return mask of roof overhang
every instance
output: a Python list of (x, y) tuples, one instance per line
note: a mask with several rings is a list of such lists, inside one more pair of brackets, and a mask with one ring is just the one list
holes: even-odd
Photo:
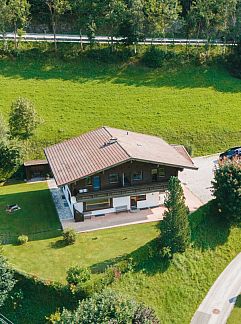
[(64, 186), (86, 178), (87, 177), (92, 176), (101, 172), (104, 172), (113, 168), (119, 165), (121, 165), (128, 162), (134, 162), (134, 161), (143, 163), (147, 163), (157, 165), (161, 165), (169, 167), (171, 167), (179, 169), (187, 169), (198, 170), (198, 167), (194, 166), (195, 165), (191, 166), (177, 165), (166, 163), (159, 161), (144, 160), (138, 159), (129, 158), (124, 161), (112, 165), (106, 168), (100, 169), (98, 171), (84, 175), (84, 176), (77, 179), (75, 179), (69, 182), (63, 183), (58, 183), (56, 180), (56, 184), (59, 186)]

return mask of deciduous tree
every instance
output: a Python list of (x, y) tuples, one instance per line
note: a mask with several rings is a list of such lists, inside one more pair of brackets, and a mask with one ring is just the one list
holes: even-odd
[(28, 1), (29, 0), (9, 0), (8, 7), (9, 5), (10, 11), (10, 20), (14, 27), (15, 39), (15, 48), (17, 48), (17, 34), (22, 35), (28, 23), (29, 19), (30, 9), (30, 5)]
[(71, 9), (71, 7), (69, 1), (70, 0), (46, 0), (47, 7), (48, 7), (51, 19), (51, 23), (53, 31), (54, 37), (55, 50), (57, 50), (56, 31), (58, 22), (60, 17), (67, 11)]
[(4, 181), (13, 175), (15, 171), (19, 168), (23, 161), (23, 151), (20, 144), (16, 141), (0, 141), (0, 181)]
[(40, 124), (41, 120), (37, 114), (36, 110), (32, 102), (29, 100), (25, 98), (18, 98), (14, 103), (13, 101), (12, 106), (11, 108), (9, 122), (10, 132), (12, 136), (21, 135), (28, 137), (32, 134), (38, 125)]
[(64, 310), (61, 316), (60, 322), (65, 324), (92, 323), (100, 324), (105, 323), (134, 323), (132, 324), (146, 323), (159, 324), (159, 321), (156, 316), (154, 312), (148, 308), (142, 305), (138, 305), (135, 301), (125, 296), (108, 289), (100, 293), (95, 293), (92, 297), (87, 299), (80, 302), (78, 308), (73, 312), (68, 311)]
[(215, 171), (215, 177), (213, 183), (213, 194), (215, 198), (214, 203), (218, 214), (230, 222), (241, 223), (241, 160), (235, 159), (232, 161), (228, 160), (221, 162)]
[(6, 48), (6, 42), (5, 37), (7, 30), (9, 27), (11, 23), (11, 13), (9, 3), (7, 0), (1, 0), (0, 3), (0, 33), (1, 33), (3, 37), (4, 45)]

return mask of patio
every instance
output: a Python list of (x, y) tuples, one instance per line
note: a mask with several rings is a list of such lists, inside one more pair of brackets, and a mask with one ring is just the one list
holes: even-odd
[[(117, 213), (112, 213), (101, 216), (95, 217), (90, 218), (92, 219), (87, 219), (83, 222), (76, 222), (72, 219), (61, 220), (62, 225), (63, 229), (70, 228), (74, 229), (78, 232), (86, 232), (122, 226), (152, 222), (159, 221), (163, 219), (163, 214), (165, 209), (162, 205), (158, 207), (145, 209), (143, 210), (132, 211)], [(186, 199), (186, 203), (191, 211), (195, 211), (197, 209), (202, 206), (202, 202), (187, 188), (183, 185), (184, 192)]]

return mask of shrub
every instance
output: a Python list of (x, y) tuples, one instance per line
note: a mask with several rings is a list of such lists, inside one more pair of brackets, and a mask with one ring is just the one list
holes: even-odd
[(57, 310), (57, 311), (49, 316), (47, 316), (45, 317), (47, 321), (47, 323), (54, 324), (60, 321), (61, 317), (61, 314), (59, 310)]
[(11, 292), (16, 282), (14, 278), (14, 274), (12, 270), (8, 264), (7, 265), (7, 261), (1, 254), (0, 257), (0, 307), (3, 305), (10, 292)]
[(143, 305), (140, 305), (135, 312), (134, 317), (132, 323), (135, 324), (158, 324), (160, 323), (154, 311), (150, 308)]
[(117, 269), (123, 274), (127, 272), (132, 272), (134, 268), (134, 266), (133, 259), (131, 258), (127, 258), (129, 259), (125, 259), (119, 262), (115, 265), (116, 270)]
[[(135, 300), (130, 299), (109, 289), (99, 293), (95, 293), (92, 297), (87, 299), (80, 302), (78, 308), (73, 312), (66, 310), (63, 311), (60, 322), (63, 323), (75, 324), (80, 323), (94, 323), (99, 324), (106, 323), (141, 323), (137, 320), (141, 319), (146, 320), (141, 322), (142, 323), (160, 323), (153, 313), (147, 309), (143, 310), (139, 309), (144, 307), (137, 304)], [(151, 322), (153, 318), (155, 318), (155, 322)], [(148, 322), (148, 317), (150, 320)]]
[(231, 223), (236, 223), (241, 221), (241, 166), (241, 160), (235, 159), (232, 161), (226, 160), (228, 161), (221, 162), (215, 171), (215, 175), (213, 183), (213, 194), (215, 198), (214, 204), (217, 214), (229, 221)]
[(74, 244), (76, 240), (77, 236), (75, 231), (72, 229), (66, 229), (65, 231), (64, 229), (63, 235), (63, 239), (66, 244), (71, 245), (69, 244)]
[(142, 62), (148, 67), (152, 68), (156, 68), (160, 67), (164, 64), (165, 60), (170, 59), (173, 55), (173, 53), (164, 51), (161, 49), (155, 46), (151, 46), (151, 47), (147, 49), (142, 58)]
[(0, 113), (0, 137), (1, 141), (2, 141), (6, 139), (7, 139), (8, 132), (8, 128), (2, 115)]
[(171, 177), (169, 181), (168, 190), (164, 205), (167, 209), (164, 213), (164, 218), (160, 225), (161, 233), (160, 238), (161, 244), (161, 248), (165, 254), (169, 255), (178, 252), (184, 252), (188, 246), (190, 242), (190, 232), (188, 216), (188, 210), (185, 204), (185, 200), (182, 187), (180, 182), (177, 177)]
[(76, 285), (84, 283), (90, 279), (91, 275), (91, 271), (87, 268), (82, 268), (78, 266), (74, 266), (74, 267), (69, 268), (67, 272), (67, 275), (66, 279), (69, 285)]
[(27, 243), (28, 241), (28, 236), (26, 235), (21, 235), (19, 236), (18, 236), (17, 240), (19, 245), (22, 245)]

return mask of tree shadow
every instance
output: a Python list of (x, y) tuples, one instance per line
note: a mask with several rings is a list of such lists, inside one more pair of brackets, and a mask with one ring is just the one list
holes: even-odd
[(67, 244), (66, 243), (63, 239), (61, 239), (53, 242), (50, 242), (49, 246), (54, 249), (61, 249), (69, 245)]
[(103, 272), (109, 266), (114, 266), (118, 264), (118, 262), (125, 260), (132, 259), (134, 266), (134, 272), (144, 272), (149, 275), (153, 275), (158, 272), (164, 272), (168, 269), (170, 262), (168, 259), (161, 258), (159, 252), (158, 245), (158, 237), (148, 242), (144, 245), (132, 252), (128, 254), (126, 254), (94, 264), (91, 267), (91, 272), (96, 273)]
[(198, 66), (192, 63), (181, 65), (177, 63), (172, 64), (168, 64), (161, 68), (157, 69), (153, 69), (145, 67), (137, 63), (130, 64), (129, 62), (114, 64), (100, 63), (85, 57), (80, 57), (66, 62), (58, 58), (48, 58), (44, 59), (42, 57), (37, 60), (26, 58), (16, 58), (15, 61), (7, 59), (0, 61), (0, 75), (10, 78), (21, 78), (27, 80), (33, 79), (38, 80), (48, 80), (55, 79), (80, 83), (92, 82), (103, 83), (110, 82), (114, 84), (122, 84), (127, 86), (159, 88), (164, 87), (170, 87), (179, 89), (192, 88), (212, 88), (220, 92), (236, 93), (241, 91), (241, 86), (240, 81), (230, 75), (228, 71), (220, 64), (214, 64), (211, 66)]
[(207, 205), (203, 206), (196, 211), (190, 215), (190, 221), (192, 236), (192, 242), (194, 248), (198, 248), (202, 250), (210, 249), (214, 250), (217, 246), (225, 244), (227, 242), (230, 231), (230, 225), (223, 219), (214, 212), (211, 201)]
[[(224, 221), (212, 213), (212, 209), (209, 203), (189, 215), (190, 224), (192, 235), (191, 239), (192, 243), (192, 248), (202, 250), (211, 249), (215, 249), (217, 246), (225, 244), (228, 238), (230, 231), (230, 226)], [(117, 258), (108, 259), (102, 262), (92, 265), (91, 270), (94, 272), (102, 272), (109, 266), (115, 266), (119, 262), (130, 258), (133, 259), (134, 265), (134, 272), (143, 272), (151, 276), (157, 273), (164, 273), (169, 267), (172, 261), (166, 258), (162, 258), (160, 254), (159, 238), (155, 238), (129, 254), (116, 257)], [(156, 225), (159, 230), (159, 222)]]

